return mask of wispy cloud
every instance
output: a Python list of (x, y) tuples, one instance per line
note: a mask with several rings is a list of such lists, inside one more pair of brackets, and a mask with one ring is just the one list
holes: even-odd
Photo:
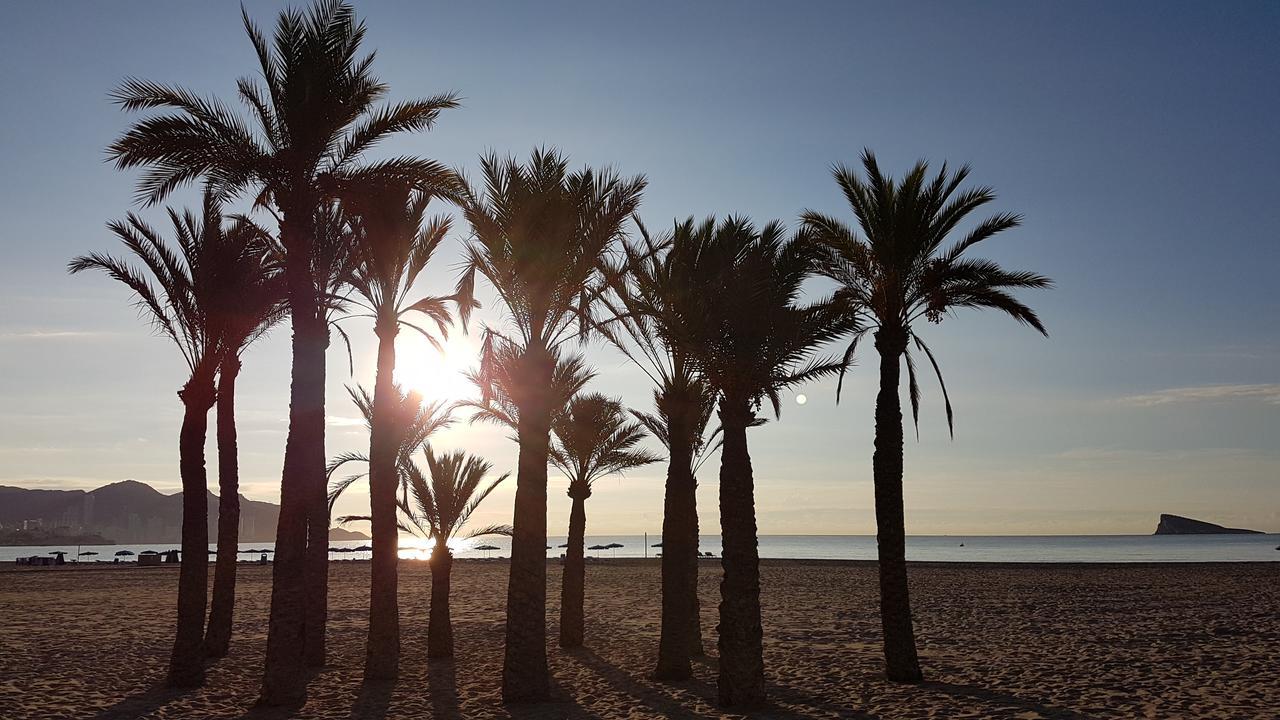
[(49, 340), (78, 340), (95, 339), (115, 336), (118, 333), (99, 331), (65, 330), (38, 330), (12, 331), (0, 332), (0, 341), (17, 341), (30, 340), (34, 341)]
[(1119, 403), (1137, 407), (1150, 407), (1178, 403), (1213, 402), (1248, 399), (1257, 400), (1274, 404), (1280, 404), (1280, 383), (1264, 384), (1209, 385), (1166, 389), (1146, 394), (1132, 395), (1120, 398)]

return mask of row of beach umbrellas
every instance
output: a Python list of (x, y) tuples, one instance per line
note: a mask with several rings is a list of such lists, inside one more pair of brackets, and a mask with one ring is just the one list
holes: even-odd
[[(371, 552), (373, 547), (366, 545), (355, 547), (329, 547), (329, 553)], [(614, 550), (625, 547), (622, 543), (610, 543), (605, 545), (592, 545), (586, 549), (593, 551)], [(272, 553), (275, 551), (267, 548), (257, 549), (238, 550), (238, 554), (253, 554)], [(486, 558), (489, 552), (500, 550), (499, 546), (487, 545), (482, 545), (473, 549), (486, 552)], [(114, 553), (115, 557), (135, 556), (135, 552), (128, 550), (121, 550)], [(100, 553), (91, 550), (78, 553), (79, 556), (94, 556)], [(49, 555), (67, 555), (65, 551), (49, 551)], [(649, 546), (653, 548), (662, 548), (664, 543), (658, 542)], [(160, 554), (156, 550), (145, 550), (141, 554)], [(557, 545), (558, 548), (568, 548), (568, 543)], [(209, 550), (210, 556), (217, 553), (213, 550)], [(712, 553), (708, 552), (704, 556), (712, 557)], [(548, 544), (547, 549), (553, 549)], [(175, 549), (167, 552), (177, 552)]]

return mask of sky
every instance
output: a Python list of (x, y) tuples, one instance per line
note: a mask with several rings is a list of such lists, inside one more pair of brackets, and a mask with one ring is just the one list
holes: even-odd
[[(991, 210), (1023, 213), (1024, 226), (981, 245), (976, 255), (1051, 276), (1057, 288), (1024, 295), (1050, 329), (1047, 340), (1002, 316), (963, 312), (920, 330), (938, 355), (956, 411), (956, 437), (949, 438), (936, 381), (926, 378), (919, 437), (907, 430), (905, 486), (909, 534), (1146, 534), (1164, 512), (1280, 533), (1280, 178), (1275, 171), (1280, 155), (1280, 4), (1260, 2), (1212, 3), (469, 3), (381, 2), (358, 5), (393, 100), (456, 91), (465, 99), (428, 133), (400, 138), (378, 152), (428, 156), (475, 174), (482, 151), (525, 157), (537, 145), (558, 146), (573, 162), (648, 177), (641, 215), (652, 229), (684, 217), (734, 213), (793, 224), (805, 208), (853, 218), (830, 176), (832, 163), (853, 163), (867, 147), (896, 175), (920, 158), (972, 165), (972, 181), (997, 190)], [(127, 76), (141, 77), (231, 99), (236, 78), (254, 74), (254, 58), (233, 3), (26, 3), (8, 8), (0, 50), (0, 424), (0, 484), (85, 490), (129, 477), (177, 492), (177, 441), (185, 367), (175, 349), (140, 321), (124, 288), (102, 276), (67, 276), (70, 257), (118, 247), (104, 224), (133, 210), (160, 223), (162, 210), (134, 205), (134, 174), (107, 164), (103, 149), (136, 119), (112, 106), (107, 94)], [(789, 395), (780, 418), (749, 432), (761, 534), (874, 534), (871, 464), (876, 359), (862, 354), (837, 405), (833, 381), (813, 384)], [(276, 502), (288, 416), (289, 332), (284, 326), (247, 352), (238, 395), (242, 493)], [(588, 534), (660, 533), (664, 468), (660, 463), (599, 481), (588, 506)], [(367, 436), (344, 386), (373, 381), (375, 342), (368, 321), (352, 318), (353, 370), (340, 343), (329, 354), (327, 454), (367, 447)], [(455, 333), (443, 358), (407, 336), (398, 345), (404, 380), (441, 399), (466, 394), (457, 372), (473, 364), (477, 338)], [(497, 472), (514, 471), (516, 448), (505, 431), (461, 422), (432, 440), (438, 449), (463, 449), (491, 460)], [(647, 411), (651, 392), (644, 375), (606, 347), (585, 350), (600, 374), (592, 386)], [(424, 295), (451, 291), (466, 230), (458, 225), (419, 284)], [(702, 532), (718, 532), (716, 458), (698, 473)], [(569, 507), (565, 478), (551, 471), (549, 532), (563, 534)], [(510, 520), (513, 479), (487, 500), (475, 523)], [(269, 29), (281, 3), (251, 2), (249, 13)], [(367, 493), (354, 489), (338, 504), (339, 515), (367, 509)], [(481, 321), (505, 322), (483, 288)], [(213, 438), (209, 439), (210, 483), (217, 486)], [(195, 194), (182, 191), (169, 204), (193, 203)]]

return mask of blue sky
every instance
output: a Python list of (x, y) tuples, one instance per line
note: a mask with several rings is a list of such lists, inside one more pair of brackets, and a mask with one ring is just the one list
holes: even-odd
[[(805, 207), (850, 216), (828, 172), (832, 162), (853, 162), (866, 146), (896, 173), (918, 158), (973, 164), (973, 181), (996, 188), (994, 210), (1024, 213), (1025, 226), (989, 243), (980, 254), (1053, 277), (1058, 289), (1026, 296), (1051, 330), (1047, 340), (1002, 317), (962, 313), (926, 331), (946, 374), (957, 412), (956, 439), (948, 440), (936, 383), (927, 380), (919, 441), (906, 443), (909, 533), (1147, 533), (1161, 511), (1280, 532), (1280, 253), (1276, 163), (1280, 156), (1280, 6), (1270, 3), (805, 3), (541, 3), (383, 3), (362, 6), (379, 72), (399, 98), (458, 90), (466, 107), (444, 114), (435, 130), (382, 148), (432, 157), (474, 172), (479, 152), (527, 154), (536, 144), (556, 145), (580, 164), (605, 165), (650, 178), (641, 215), (655, 229), (689, 215), (737, 213), (792, 223)], [(64, 264), (75, 254), (115, 247), (103, 224), (132, 209), (134, 178), (105, 164), (103, 150), (133, 119), (110, 105), (106, 94), (126, 76), (139, 76), (231, 98), (235, 79), (254, 70), (235, 4), (64, 2), (11, 7), (0, 46), (0, 158), (0, 243), (0, 484), (86, 488), (130, 477), (176, 491), (179, 357), (137, 320), (123, 289), (100, 277), (67, 277)], [(832, 383), (806, 387), (807, 405), (787, 404), (781, 419), (751, 433), (760, 527), (764, 533), (873, 533), (870, 469), (874, 360), (864, 355), (837, 407)], [(287, 327), (249, 352), (241, 384), (242, 476), (247, 496), (275, 500), (283, 448), (288, 382)], [(663, 469), (653, 466), (600, 483), (589, 508), (589, 533), (660, 531)], [(354, 320), (355, 377), (339, 348), (330, 356), (330, 454), (367, 443), (342, 386), (373, 379), (372, 329)], [(459, 338), (443, 362), (409, 339), (400, 348), (417, 381), (444, 395), (460, 392), (454, 371), (470, 362), (474, 339)], [(599, 388), (641, 408), (650, 402), (644, 377), (607, 349), (593, 347)], [(435, 442), (485, 455), (503, 472), (514, 465), (515, 449), (500, 430), (460, 425)], [(455, 278), (459, 229), (421, 283), (424, 294), (445, 291)], [(699, 477), (704, 532), (716, 532), (715, 461)], [(552, 532), (566, 523), (565, 481), (552, 475)], [(509, 517), (512, 487), (493, 496), (478, 522)], [(269, 28), (279, 3), (251, 3), (250, 13)], [(353, 493), (338, 512), (358, 511), (365, 496)]]

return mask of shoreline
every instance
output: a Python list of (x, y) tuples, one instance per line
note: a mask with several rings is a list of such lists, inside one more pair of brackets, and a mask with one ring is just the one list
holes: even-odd
[[(953, 568), (957, 569), (1028, 570), (1129, 568), (1134, 569), (1189, 568), (1257, 568), (1280, 567), (1280, 557), (1272, 561), (1072, 561), (1068, 562), (996, 561), (907, 561), (908, 568)], [(38, 566), (23, 566), (10, 562), (0, 564), (0, 573), (22, 573), (142, 570), (150, 572), (167, 570), (176, 572), (181, 566), (175, 562), (152, 566), (141, 566), (134, 562), (68, 562), (62, 565)], [(760, 558), (760, 567), (803, 567), (874, 568), (879, 565), (877, 560), (810, 558)], [(586, 558), (587, 566), (631, 566), (660, 568), (661, 558)], [(509, 566), (509, 558), (455, 558), (453, 565)], [(370, 559), (334, 559), (329, 561), (331, 565), (369, 566)], [(400, 558), (399, 565), (429, 567), (429, 560), (417, 558)], [(243, 560), (237, 562), (237, 568), (271, 567), (274, 563)], [(719, 567), (721, 558), (699, 558), (700, 567)], [(548, 565), (561, 566), (562, 558), (547, 558)], [(209, 564), (211, 574), (215, 563), (211, 557)]]

